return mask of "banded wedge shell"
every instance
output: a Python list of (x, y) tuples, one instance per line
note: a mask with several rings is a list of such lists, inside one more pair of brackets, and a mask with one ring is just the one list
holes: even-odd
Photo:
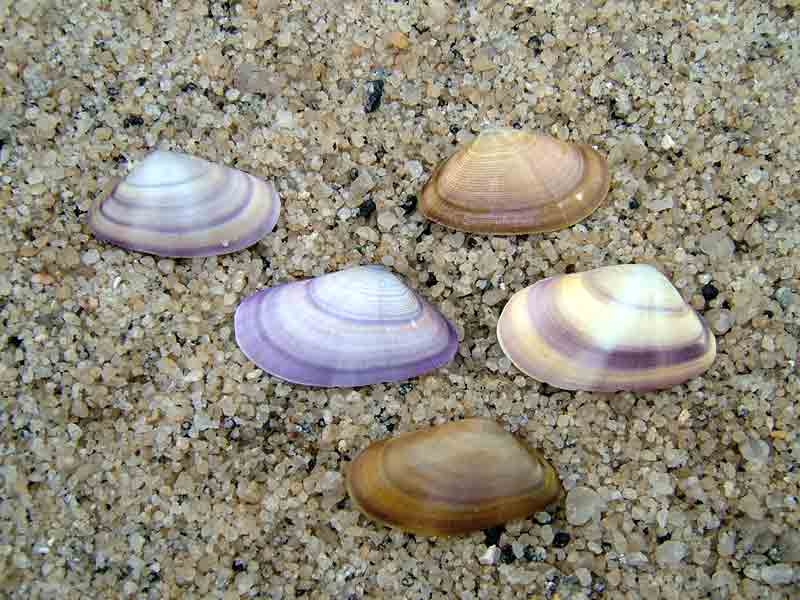
[(109, 196), (97, 198), (90, 211), (89, 224), (96, 237), (127, 249), (167, 257), (199, 257), (219, 255), (241, 250), (253, 244), (270, 232), (277, 222), (280, 209), (280, 199), (273, 185), (241, 171), (184, 154), (166, 151), (155, 151), (147, 156), (123, 181), (115, 185)]
[(493, 129), (482, 133), (437, 167), (424, 187), (420, 204), (421, 211), (428, 218), (447, 227), (467, 232), (494, 234), (520, 234), (554, 231), (568, 227), (584, 219), (602, 203), (608, 192), (610, 181), (606, 160), (589, 146), (564, 142), (547, 136), (509, 129)]
[(682, 298), (666, 277), (653, 267), (645, 265), (623, 265), (601, 268), (586, 272), (548, 278), (516, 293), (505, 306), (497, 325), (497, 336), (503, 351), (520, 370), (533, 378), (563, 389), (592, 391), (651, 390), (666, 388), (682, 383), (704, 372), (712, 364), (716, 354), (715, 338), (703, 320)]
[(291, 382), (322, 387), (350, 387), (408, 379), (438, 368), (451, 360), (457, 351), (458, 340), (455, 328), (439, 311), (408, 287), (401, 279), (382, 267), (364, 266), (351, 268), (311, 279), (264, 289), (245, 299), (237, 309), (235, 316), (235, 330), (237, 342), (243, 353), (266, 372)]
[(424, 535), (454, 535), (483, 529), (525, 517), (540, 510), (558, 498), (562, 488), (555, 469), (535, 450), (531, 449), (491, 419), (471, 418), (401, 435), (373, 443), (354, 459), (347, 469), (347, 490), (354, 504), (368, 517), (392, 527)]

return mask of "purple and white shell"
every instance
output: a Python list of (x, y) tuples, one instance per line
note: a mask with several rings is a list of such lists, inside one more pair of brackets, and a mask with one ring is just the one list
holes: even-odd
[(89, 213), (89, 225), (97, 238), (131, 250), (167, 257), (206, 257), (235, 252), (254, 244), (275, 226), (280, 210), (280, 199), (273, 185), (241, 171), (188, 155), (159, 150), (151, 153), (122, 181), (115, 186), (110, 194), (95, 201)]
[(684, 300), (668, 279), (655, 268), (645, 265), (619, 265), (545, 279), (516, 293), (504, 308), (497, 325), (498, 340), (503, 351), (520, 370), (533, 378), (563, 389), (609, 392), (622, 390), (637, 391), (664, 389), (684, 382), (706, 371), (713, 362), (716, 354), (715, 338), (703, 320)]
[(449, 362), (457, 352), (458, 340), (456, 329), (438, 310), (405, 285), (401, 279), (382, 267), (364, 265), (310, 279), (264, 289), (246, 298), (237, 309), (235, 316), (235, 335), (239, 347), (248, 358), (265, 371), (290, 382), (321, 387), (353, 387), (408, 379), (433, 370)]

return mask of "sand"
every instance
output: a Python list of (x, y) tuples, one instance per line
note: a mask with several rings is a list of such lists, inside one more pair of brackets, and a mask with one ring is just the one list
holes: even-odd
[[(383, 2), (4, 0), (0, 10), (0, 594), (12, 599), (161, 598), (213, 599), (542, 598), (795, 598), (800, 596), (798, 373), (800, 250), (798, 183), (800, 44), (797, 0), (680, 3), (667, 1)], [(523, 376), (501, 353), (494, 329), (509, 295), (549, 275), (629, 262), (652, 264), (663, 271), (717, 334), (718, 357), (706, 374), (663, 392), (604, 394), (560, 391)], [(457, 357), (446, 367), (412, 381), (346, 390), (315, 389), (283, 383), (259, 370), (236, 346), (231, 318), (240, 299), (263, 287), (370, 262), (390, 267), (455, 322), (461, 338)], [(376, 439), (466, 416), (488, 416), (541, 450), (559, 471), (568, 496), (547, 511), (501, 528), (449, 539), (416, 537), (371, 522), (355, 510), (344, 490), (343, 469), (360, 450)], [(510, 237), (464, 235), (427, 222), (414, 203), (435, 164), (486, 127), (514, 126), (593, 146), (608, 158), (613, 180), (607, 201), (587, 220), (561, 232)], [(276, 230), (247, 251), (209, 259), (160, 259), (95, 241), (85, 221), (90, 204), (155, 147), (191, 153), (274, 181), (285, 204)]]

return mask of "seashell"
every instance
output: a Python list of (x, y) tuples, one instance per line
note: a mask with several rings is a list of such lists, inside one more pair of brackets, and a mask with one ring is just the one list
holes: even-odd
[(715, 338), (699, 315), (685, 303), (678, 291), (657, 269), (644, 265), (623, 265), (601, 268), (586, 272), (548, 278), (516, 293), (504, 308), (497, 325), (497, 335), (501, 347), (510, 360), (523, 372), (533, 378), (563, 389), (607, 392), (620, 390), (641, 391), (667, 388), (681, 383), (704, 372), (713, 362), (716, 352)]
[(241, 250), (257, 242), (276, 225), (280, 209), (280, 199), (273, 185), (241, 171), (191, 156), (167, 151), (155, 151), (147, 156), (123, 181), (114, 186), (110, 194), (95, 201), (89, 213), (89, 224), (96, 237), (127, 249), (168, 257), (198, 257), (219, 255)]
[(568, 227), (584, 219), (602, 203), (609, 189), (610, 179), (606, 160), (589, 146), (568, 143), (546, 136), (509, 129), (493, 129), (482, 133), (437, 167), (423, 189), (420, 209), (427, 218), (453, 229), (469, 232), (495, 234), (521, 234), (553, 231)]
[(362, 265), (315, 278), (264, 289), (246, 298), (237, 309), (235, 316), (235, 331), (237, 343), (245, 355), (268, 373), (294, 383), (328, 387), (349, 387), (408, 379), (440, 367), (452, 359), (457, 349), (458, 341), (456, 330), (434, 307), (409, 288), (397, 277), (382, 267)]
[(357, 456), (347, 470), (347, 490), (354, 504), (367, 516), (389, 526), (424, 535), (452, 535), (483, 529), (528, 516), (556, 500), (561, 495), (561, 486), (555, 469), (535, 450), (531, 449), (490, 419), (471, 418), (401, 435), (373, 443)]

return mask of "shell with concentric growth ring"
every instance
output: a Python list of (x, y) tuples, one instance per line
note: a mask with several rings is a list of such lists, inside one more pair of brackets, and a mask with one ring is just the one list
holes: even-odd
[(705, 322), (683, 299), (667, 278), (656, 269), (647, 265), (619, 265), (545, 279), (514, 294), (503, 310), (497, 325), (498, 340), (504, 352), (520, 370), (533, 378), (563, 389), (610, 392), (622, 390), (641, 391), (667, 388), (684, 382), (706, 371), (713, 362), (716, 354), (715, 339)]
[(509, 129), (493, 129), (482, 133), (437, 167), (423, 189), (420, 208), (425, 217), (448, 227), (465, 232), (496, 234), (519, 234), (554, 231), (570, 226), (584, 219), (598, 207), (607, 195), (610, 183), (606, 160), (589, 146), (564, 142), (547, 136)]
[(412, 290), (399, 278), (383, 267), (362, 265), (315, 278), (264, 289), (246, 298), (236, 310), (234, 322), (237, 343), (246, 356), (267, 372), (290, 382), (323, 387), (350, 387), (408, 379), (438, 368), (451, 360), (457, 351), (458, 340), (455, 328), (438, 310)]
[(347, 490), (354, 504), (368, 517), (392, 527), (424, 535), (454, 535), (483, 529), (528, 516), (555, 501), (561, 495), (561, 486), (556, 471), (540, 454), (506, 431), (496, 421), (480, 418), (471, 418), (401, 435), (373, 443), (362, 452), (347, 468)]
[(98, 197), (90, 210), (88, 222), (95, 237), (127, 249), (167, 257), (201, 257), (219, 255), (237, 251), (252, 245), (272, 230), (278, 219), (281, 203), (273, 185), (241, 171), (184, 154), (159, 150), (150, 154), (121, 182), (116, 184), (109, 195)]

